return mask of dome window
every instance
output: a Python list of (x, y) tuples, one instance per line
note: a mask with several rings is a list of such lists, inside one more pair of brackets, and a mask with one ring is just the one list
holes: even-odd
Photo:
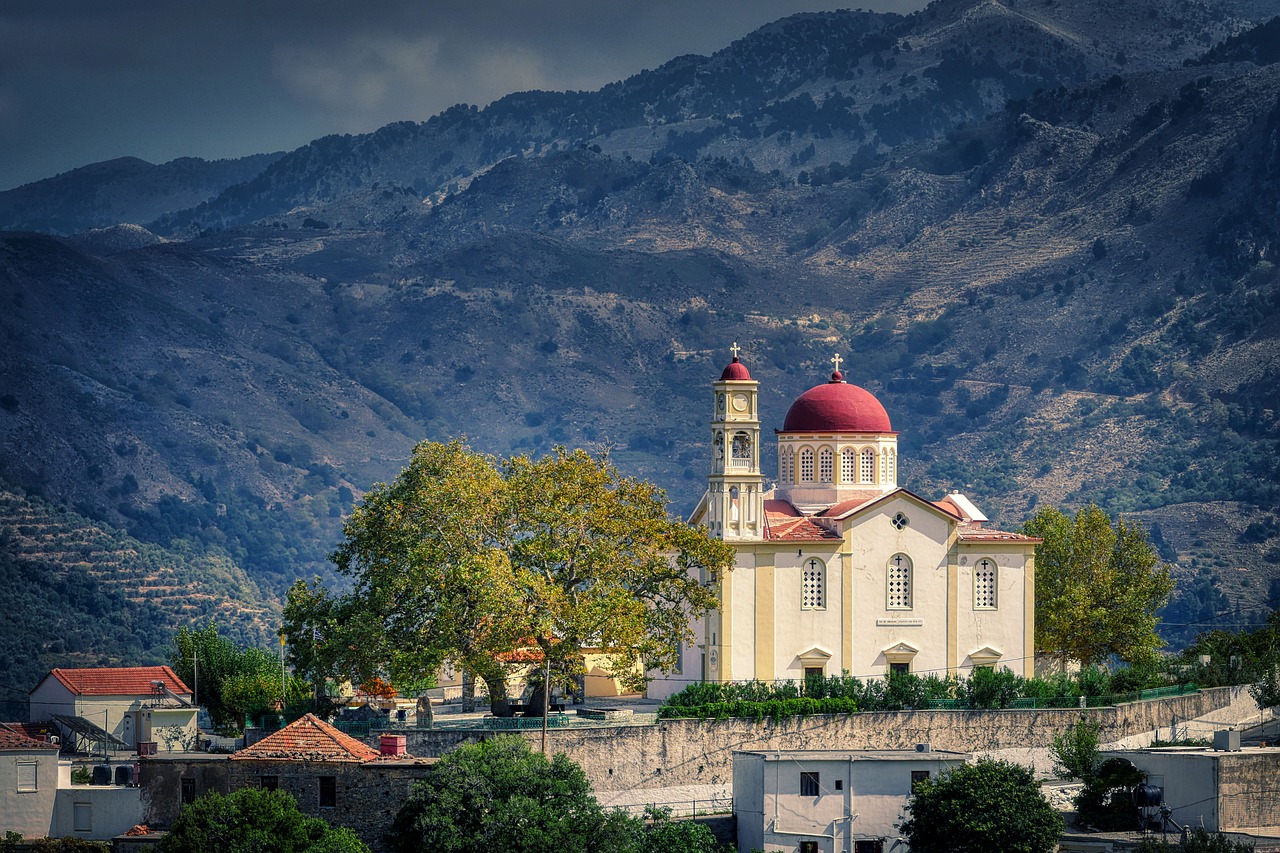
[(812, 448), (804, 448), (800, 454), (800, 481), (806, 483), (812, 483), (814, 480), (814, 454)]
[(833, 451), (829, 448), (825, 447), (821, 449), (819, 456), (819, 478), (820, 482), (827, 483), (833, 482), (834, 476), (834, 456)]

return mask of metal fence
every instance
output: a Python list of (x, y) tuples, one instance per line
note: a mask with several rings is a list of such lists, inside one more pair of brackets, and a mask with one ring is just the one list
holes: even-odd
[(606, 806), (605, 808), (634, 815), (643, 815), (649, 809), (669, 809), (672, 817), (692, 817), (714, 815), (732, 814), (734, 810), (734, 801), (731, 792), (702, 798), (687, 800), (655, 801), (649, 802)]
[[(1195, 685), (1176, 685), (1168, 687), (1149, 689), (1130, 693), (1093, 696), (1024, 697), (1013, 700), (1003, 707), (1010, 709), (1057, 709), (1107, 707), (1134, 702), (1185, 695), (1198, 692), (1199, 688)], [(925, 707), (929, 709), (969, 710), (974, 708), (965, 700), (955, 699), (932, 699), (926, 701)]]
[[(343, 732), (358, 738), (364, 738), (374, 733), (389, 732), (443, 730), (490, 731), (539, 731), (542, 727), (542, 719), (535, 717), (499, 717), (485, 716), (454, 718), (438, 717), (429, 726), (425, 721), (420, 724), (408, 724), (395, 721), (378, 720), (358, 721), (336, 721), (335, 726)], [(548, 729), (593, 728), (614, 728), (632, 726), (654, 726), (657, 721), (657, 713), (641, 713), (610, 720), (595, 719), (571, 714), (553, 714), (547, 717), (546, 724)]]

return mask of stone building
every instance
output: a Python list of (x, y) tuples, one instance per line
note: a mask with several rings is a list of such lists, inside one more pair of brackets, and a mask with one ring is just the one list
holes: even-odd
[[(693, 681), (799, 680), (811, 674), (873, 676), (895, 671), (948, 673), (1000, 665), (1026, 675), (1033, 674), (1034, 606), (1034, 549), (1039, 540), (989, 527), (987, 518), (968, 497), (956, 491), (932, 501), (899, 485), (898, 436), (884, 407), (871, 393), (844, 380), (838, 358), (830, 380), (801, 394), (786, 413), (772, 449), (763, 447), (757, 384), (736, 354), (712, 386), (709, 443), (711, 466), (707, 491), (689, 520), (737, 547), (735, 569), (705, 582), (717, 584), (722, 607), (694, 626), (701, 642), (683, 649), (678, 672), (656, 674), (649, 695), (667, 696)], [(777, 482), (767, 484), (760, 464), (764, 452), (777, 452)]]
[(194, 756), (142, 759), (141, 776), (148, 822), (161, 826), (171, 825), (183, 805), (208, 792), (226, 793), (248, 787), (282, 790), (294, 796), (302, 812), (323, 818), (332, 825), (352, 828), (375, 852), (384, 848), (383, 837), (415, 781), (425, 778), (434, 759), (419, 759), (405, 753), (403, 736), (383, 736), (380, 751), (309, 714), (231, 756), (212, 757)]

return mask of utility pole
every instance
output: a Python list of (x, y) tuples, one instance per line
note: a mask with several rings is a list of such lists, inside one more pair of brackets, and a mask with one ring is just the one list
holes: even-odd
[(547, 752), (547, 720), (549, 712), (550, 676), (550, 655), (544, 649), (544, 659), (545, 663), (543, 692), (544, 694), (541, 734), (541, 751), (545, 758)]

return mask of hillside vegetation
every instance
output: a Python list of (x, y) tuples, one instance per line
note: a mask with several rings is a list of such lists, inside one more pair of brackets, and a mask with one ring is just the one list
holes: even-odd
[(683, 57), (592, 93), (526, 93), (361, 135), (315, 140), (197, 206), (174, 206), (150, 222), (65, 236), (0, 233), (0, 478), (138, 539), (239, 566), (271, 603), (293, 579), (324, 571), (344, 514), (372, 482), (394, 478), (416, 440), (466, 435), (478, 450), (543, 452), (555, 444), (608, 445), (621, 468), (665, 486), (677, 512), (691, 508), (705, 484), (709, 387), (737, 340), (760, 387), (764, 426), (779, 426), (792, 398), (825, 378), (833, 352), (845, 358), (846, 377), (878, 394), (900, 434), (903, 484), (926, 496), (959, 487), (1002, 526), (1015, 526), (1042, 503), (1076, 507), (1091, 500), (1148, 524), (1181, 583), (1170, 636), (1258, 618), (1280, 561), (1280, 279), (1274, 265), (1280, 238), (1280, 70), (1263, 4), (1222, 0), (1143, 0), (1128, 4), (944, 0), (909, 18), (856, 11), (792, 16), (748, 35), (710, 57)]

